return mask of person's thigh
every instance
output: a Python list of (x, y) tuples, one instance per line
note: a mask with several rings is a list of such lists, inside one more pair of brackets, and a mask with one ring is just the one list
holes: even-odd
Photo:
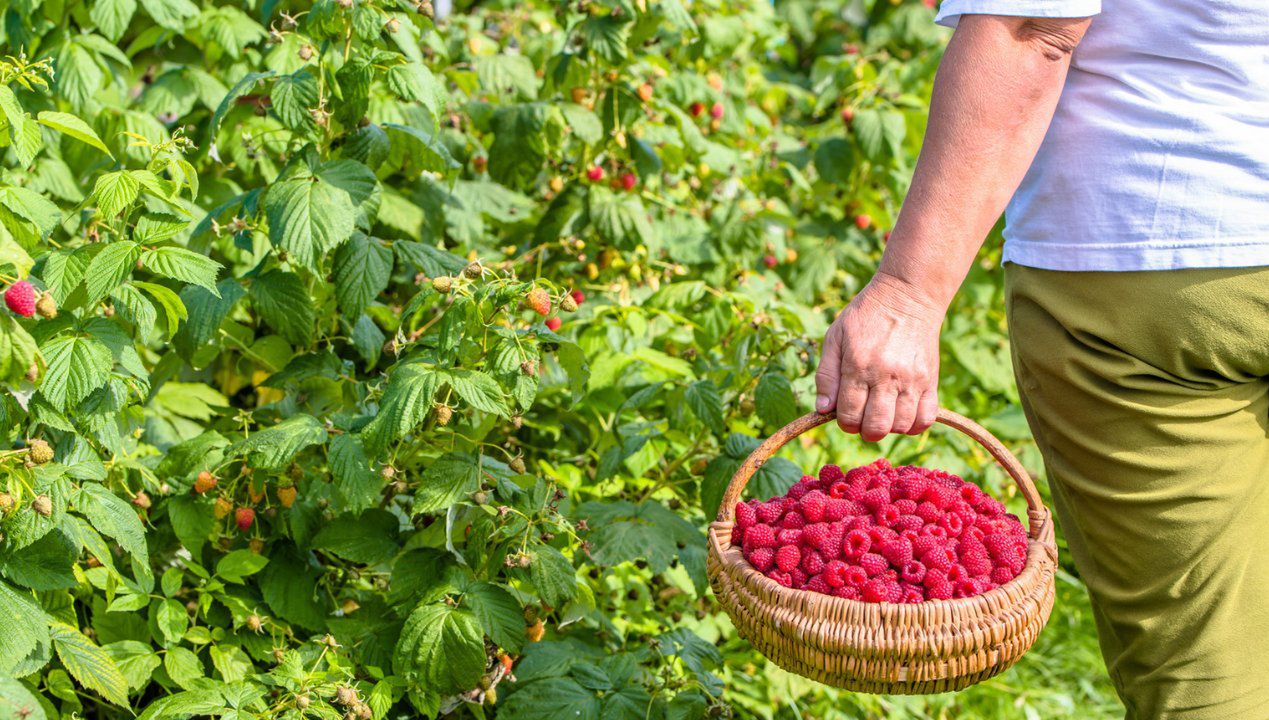
[(1060, 525), (1094, 605), (1102, 648), (1113, 680), (1133, 719), (1269, 718), (1269, 385), (1269, 270), (1195, 270), (1149, 273), (1060, 273), (1013, 266), (1007, 268), (1007, 302), (1015, 369), (1027, 417), (1044, 457)]

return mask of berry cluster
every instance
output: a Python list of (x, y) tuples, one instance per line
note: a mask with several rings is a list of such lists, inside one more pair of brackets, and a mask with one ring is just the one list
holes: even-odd
[(817, 477), (805, 476), (784, 495), (764, 502), (754, 500), (737, 504), (731, 542), (742, 547), (744, 556), (754, 568), (783, 586), (871, 602), (910, 603), (968, 597), (988, 591), (1014, 579), (1024, 567), (1028, 545), (1027, 533), (1018, 519), (978, 487), (944, 471), (911, 466), (893, 467), (883, 459), (845, 473), (836, 465), (826, 465)]

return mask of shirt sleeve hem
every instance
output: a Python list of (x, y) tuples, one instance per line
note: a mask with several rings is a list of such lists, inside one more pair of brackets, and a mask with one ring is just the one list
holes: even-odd
[(1019, 17), (1063, 18), (1077, 18), (1094, 16), (1101, 12), (1101, 0), (943, 0), (934, 22), (947, 27), (955, 28), (961, 16), (968, 14), (997, 15)]

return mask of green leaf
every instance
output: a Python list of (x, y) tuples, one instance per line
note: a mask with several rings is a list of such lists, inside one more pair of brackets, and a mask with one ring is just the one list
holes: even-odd
[(180, 31), (185, 28), (186, 21), (198, 15), (199, 11), (198, 6), (189, 0), (140, 0), (142, 6), (154, 21), (159, 25), (169, 30)]
[(285, 126), (298, 131), (306, 131), (314, 125), (310, 111), (318, 106), (318, 86), (315, 76), (305, 67), (292, 75), (280, 77), (275, 82), (270, 94), (271, 107)]
[(349, 434), (335, 435), (331, 440), (328, 451), (328, 461), (335, 484), (344, 500), (346, 509), (356, 512), (372, 507), (380, 500), (383, 482), (377, 472), (371, 467), (360, 437)]
[(551, 147), (559, 141), (561, 128), (559, 111), (552, 105), (545, 103), (530, 103), (500, 108), (491, 120), (496, 139), (490, 149), (489, 173), (498, 182), (513, 186), (523, 186), (533, 180), (540, 171)]
[(525, 638), (523, 612), (523, 608), (511, 593), (502, 587), (488, 582), (478, 582), (468, 587), (463, 596), (463, 604), (472, 610), (486, 633), (498, 645), (514, 653), (519, 653)]
[(138, 690), (149, 685), (154, 670), (162, 664), (159, 656), (146, 644), (131, 640), (124, 640), (102, 646), (103, 650), (109, 655), (126, 679), (128, 688), (132, 690)]
[(290, 343), (297, 346), (306, 347), (312, 343), (316, 321), (315, 309), (306, 287), (298, 274), (275, 269), (265, 273), (252, 281), (250, 291), (254, 306), (267, 323)]
[(388, 285), (393, 265), (393, 251), (378, 240), (361, 233), (356, 233), (349, 241), (339, 247), (335, 253), (332, 267), (336, 297), (341, 311), (349, 317), (357, 317)]
[(40, 390), (45, 399), (57, 410), (64, 410), (69, 406), (77, 405), (95, 390), (105, 385), (109, 378), (113, 363), (111, 350), (95, 338), (74, 335), (57, 337), (42, 347), (41, 352), (46, 361), (47, 369), (40, 385)]
[(271, 186), (265, 196), (264, 207), (269, 225), (269, 237), (274, 244), (284, 249), (298, 262), (316, 271), (323, 256), (351, 237), (354, 227), (355, 208), (349, 193), (329, 183), (315, 179), (303, 178), (283, 181)]
[(421, 604), (410, 614), (402, 631), (393, 656), (393, 666), (398, 673), (416, 675), (423, 686), (443, 694), (450, 694), (474, 688), (483, 674), (485, 663), (484, 636), (477, 619), (470, 611), (441, 604)]
[(24, 658), (34, 651), (41, 642), (47, 643), (48, 633), (46, 626), (47, 617), (43, 611), (34, 601), (28, 593), (20, 593), (4, 582), (0, 582), (0, 676), (8, 675)]
[(0, 553), (0, 573), (15, 584), (39, 591), (48, 591), (74, 587), (77, 583), (73, 568), (81, 548), (62, 531), (55, 529), (19, 551), (8, 553)]
[(530, 683), (520, 688), (500, 705), (500, 712), (518, 720), (555, 720), (564, 716), (574, 720), (607, 720), (603, 715), (600, 694), (586, 688), (570, 677), (550, 677)]
[[(151, 295), (163, 310), (163, 315), (165, 319), (164, 334), (166, 338), (171, 338), (179, 331), (180, 323), (188, 318), (188, 312), (180, 296), (165, 286), (133, 280), (131, 285)], [(223, 291), (223, 284), (216, 289), (217, 293)], [(241, 292), (240, 286), (232, 285)], [(215, 296), (209, 290), (208, 295)]]
[(501, 388), (491, 376), (481, 371), (465, 369), (441, 370), (443, 378), (460, 398), (477, 410), (497, 414), (502, 417), (509, 417), (510, 413)]
[(389, 561), (401, 549), (396, 539), (399, 531), (399, 519), (387, 511), (375, 509), (364, 512), (357, 516), (344, 514), (324, 525), (313, 539), (313, 546), (328, 551), (346, 560), (373, 565)]
[(378, 455), (390, 443), (413, 431), (432, 408), (435, 395), (443, 377), (434, 368), (421, 364), (408, 364), (397, 367), (392, 373), (380, 403), (379, 411), (374, 418), (363, 430), (362, 434), (367, 450), (373, 455)]
[(480, 482), (480, 463), (478, 459), (465, 453), (449, 453), (435, 460), (424, 471), (419, 480), (419, 486), (415, 493), (412, 514), (428, 513), (446, 509), (458, 500), (478, 489)]
[(413, 101), (420, 101), (429, 111), (436, 118), (446, 105), (447, 95), (444, 86), (424, 64), (419, 62), (409, 62), (391, 67), (385, 76), (389, 89), (403, 99)]
[[(274, 75), (273, 71), (247, 73), (230, 90), (225, 96), (213, 114), (209, 127), (209, 135), (214, 143), (220, 124), (239, 98), (251, 91), (258, 82)], [(154, 13), (150, 6), (167, 4), (173, 0), (142, 0), (143, 4), (159, 24), (165, 24)], [(189, 0), (175, 0), (175, 5), (179, 7), (183, 4), (190, 5)], [(196, 8), (194, 14), (198, 14)]]
[(141, 256), (142, 265), (152, 273), (205, 288), (216, 295), (216, 278), (222, 266), (217, 262), (206, 256), (184, 248), (167, 246), (143, 252)]
[(218, 562), (216, 568), (216, 574), (227, 581), (235, 583), (242, 583), (244, 578), (257, 573), (264, 569), (269, 560), (266, 556), (254, 553), (249, 550), (235, 550), (222, 557)]
[(322, 571), (311, 566), (311, 553), (301, 553), (286, 541), (270, 547), (271, 562), (260, 575), (259, 582), (262, 597), (277, 616), (287, 621), (311, 630), (323, 630), (329, 606), (325, 590), (318, 592), (317, 583), (323, 576)]
[(609, 242), (622, 247), (632, 248), (638, 244), (653, 244), (654, 232), (647, 218), (647, 213), (642, 203), (636, 195), (628, 194), (619, 195), (605, 188), (597, 186), (591, 188), (589, 199), (589, 210), (591, 221), (599, 233)]
[[(54, 111), (41, 111), (37, 117), (37, 121), (41, 124), (58, 131), (67, 136), (80, 141), (100, 150), (113, 160), (113, 155), (94, 130), (84, 120), (73, 114)], [(134, 0), (104, 0), (104, 2), (98, 2), (93, 11), (95, 15), (98, 8), (104, 6), (121, 6), (134, 5)], [(132, 14), (130, 9), (127, 14)]]
[(128, 704), (126, 693), (127, 681), (110, 655), (73, 627), (60, 622), (50, 623), (54, 645), (58, 657), (69, 673), (84, 687), (96, 692), (110, 703), (126, 708)]
[(539, 595), (548, 603), (557, 607), (561, 606), (575, 595), (577, 590), (576, 575), (572, 564), (559, 550), (547, 545), (538, 545), (533, 552), (534, 557), (530, 567), (530, 578)]
[[(193, 652), (183, 647), (172, 647), (167, 649), (163, 663), (165, 671), (181, 688), (190, 688), (203, 678), (204, 672), (203, 664)], [(223, 709), (223, 701), (219, 705), (210, 712), (216, 712)]]
[(258, 470), (272, 471), (281, 470), (291, 462), (300, 451), (309, 446), (326, 442), (327, 431), (321, 422), (309, 415), (300, 414), (252, 434), (247, 438), (234, 444), (226, 451), (232, 456), (250, 456), (250, 465)]
[(696, 417), (717, 435), (722, 435), (725, 431), (723, 408), (721, 396), (719, 390), (711, 380), (701, 380), (691, 384), (686, 391), (685, 396), (688, 406)]
[(475, 60), (477, 76), (482, 87), (496, 98), (514, 94), (526, 99), (535, 98), (540, 82), (530, 59), (522, 55), (504, 54), (478, 56)]
[(587, 48), (608, 63), (616, 65), (623, 62), (627, 55), (627, 44), (632, 22), (625, 17), (618, 18), (612, 14), (588, 17), (579, 27), (579, 34), (585, 40)]
[(84, 274), (85, 286), (88, 293), (88, 303), (92, 304), (105, 297), (125, 280), (133, 272), (139, 251), (137, 244), (126, 239), (103, 245), (90, 262)]
[(10, 314), (0, 315), (0, 381), (17, 382), (35, 362), (38, 351), (35, 341), (22, 325)]
[(89, 200), (96, 205), (105, 217), (113, 218), (137, 200), (141, 187), (140, 181), (129, 171), (120, 170), (98, 176)]
[[(35, 191), (22, 187), (10, 186), (0, 189), (0, 206), (18, 218), (30, 223), (36, 228), (39, 240), (48, 237), (58, 226), (62, 215), (61, 211), (54, 203)], [(6, 227), (10, 227), (13, 223), (5, 222)]]
[(89, 520), (98, 531), (116, 540), (123, 549), (143, 565), (148, 565), (149, 559), (145, 536), (145, 529), (132, 506), (126, 501), (115, 495), (98, 483), (86, 482), (81, 485), (79, 494), (76, 500), (77, 509)]
[(37, 698), (21, 683), (17, 680), (9, 677), (0, 677), (0, 720), (48, 720), (48, 716)]
[(755, 389), (754, 396), (756, 411), (766, 425), (782, 426), (793, 420), (799, 415), (796, 398), (789, 380), (779, 373), (767, 373), (762, 376)]
[[(188, 320), (173, 337), (173, 345), (186, 359), (191, 358), (196, 351), (216, 337), (221, 324), (237, 302), (246, 292), (235, 278), (228, 278), (217, 284), (216, 293), (197, 286), (187, 286), (180, 294), (181, 303), (188, 311)], [(134, 283), (148, 291), (148, 287), (140, 283)]]

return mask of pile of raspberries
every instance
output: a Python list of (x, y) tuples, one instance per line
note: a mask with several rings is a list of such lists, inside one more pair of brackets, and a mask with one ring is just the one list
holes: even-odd
[(1017, 517), (1006, 512), (1003, 505), (963, 479), (939, 470), (910, 466), (893, 467), (885, 459), (844, 472), (837, 465), (824, 466), (817, 477), (805, 476), (784, 495), (764, 502), (753, 500), (737, 504), (731, 540), (754, 568), (783, 586), (869, 602), (910, 603), (971, 597), (1013, 580), (1024, 568), (1028, 545), (1027, 534)]

